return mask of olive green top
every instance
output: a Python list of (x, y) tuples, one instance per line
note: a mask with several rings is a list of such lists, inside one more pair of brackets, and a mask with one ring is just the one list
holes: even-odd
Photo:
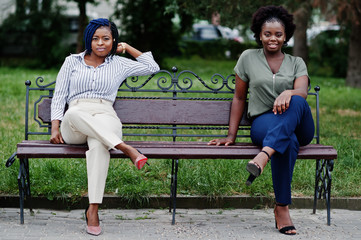
[(249, 87), (249, 94), (248, 117), (254, 117), (272, 109), (276, 97), (286, 90), (293, 89), (295, 79), (304, 75), (308, 76), (307, 67), (301, 57), (295, 57), (285, 53), (283, 61), (278, 72), (274, 74), (271, 70), (264, 54), (263, 49), (249, 49), (242, 53), (234, 69), (235, 73), (244, 81), (248, 83)]

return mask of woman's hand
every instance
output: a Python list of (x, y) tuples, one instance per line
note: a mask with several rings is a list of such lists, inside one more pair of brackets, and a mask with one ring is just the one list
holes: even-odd
[(64, 143), (62, 136), (59, 130), (55, 131), (52, 130), (51, 138), (50, 139), (50, 143), (57, 144)]
[(292, 93), (290, 90), (286, 90), (280, 94), (276, 99), (273, 106), (273, 110), (272, 110), (275, 115), (277, 114), (281, 114), (285, 112), (289, 107), (292, 95)]
[(227, 145), (232, 145), (234, 144), (234, 140), (233, 140), (230, 138), (224, 138), (222, 139), (214, 139), (210, 141), (209, 141), (207, 145), (215, 145), (219, 146), (222, 145), (229, 146)]
[(141, 54), (142, 56), (142, 52), (138, 50), (130, 45), (124, 42), (119, 42), (121, 43), (118, 43), (117, 49), (116, 51), (118, 54), (127, 52), (129, 54), (133, 57), (136, 58), (140, 56)]
[(303, 75), (303, 76), (297, 78), (294, 83), (294, 89), (292, 90), (286, 90), (281, 93), (276, 99), (274, 103), (273, 108), (272, 110), (275, 115), (284, 113), (289, 107), (291, 100), (292, 96), (294, 95), (298, 95), (306, 99), (307, 98), (308, 90), (308, 85), (309, 79), (307, 75)]
[(60, 121), (58, 120), (53, 120), (51, 124), (52, 125), (51, 130), (51, 134), (50, 143), (56, 144), (63, 143), (64, 143), (64, 141), (61, 134), (59, 129), (60, 123)]
[(117, 48), (116, 53), (120, 54), (124, 54), (125, 53), (127, 48), (127, 44), (123, 42), (119, 42)]

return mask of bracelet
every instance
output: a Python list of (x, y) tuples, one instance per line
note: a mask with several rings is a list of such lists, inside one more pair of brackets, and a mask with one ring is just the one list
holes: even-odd
[(122, 43), (120, 43), (122, 47), (122, 54), (125, 54), (126, 50), (125, 45), (122, 41)]

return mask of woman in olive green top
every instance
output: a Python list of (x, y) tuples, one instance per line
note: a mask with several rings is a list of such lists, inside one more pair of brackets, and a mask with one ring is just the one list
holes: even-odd
[(290, 235), (296, 234), (296, 230), (290, 218), (288, 205), (291, 204), (291, 184), (294, 166), (300, 146), (307, 145), (312, 141), (314, 133), (314, 125), (310, 109), (306, 101), (309, 79), (306, 65), (302, 59), (283, 53), (282, 48), (292, 36), (295, 28), (293, 17), (283, 7), (267, 6), (257, 10), (253, 16), (251, 29), (254, 33), (256, 40), (262, 47), (261, 49), (252, 49), (244, 51), (240, 57), (234, 69), (236, 74), (236, 81), (235, 92), (232, 105), (228, 135), (225, 139), (213, 139), (208, 144), (223, 145), (229, 145), (235, 142), (239, 123), (244, 110), (245, 102), (249, 91), (249, 99), (248, 116), (252, 119), (251, 138), (254, 143), (262, 147), (262, 151), (251, 161), (247, 165), (247, 171), (251, 172), (246, 184), (250, 185), (262, 172), (267, 163), (271, 159), (272, 178), (276, 201), (274, 212), (277, 229), (282, 233)]

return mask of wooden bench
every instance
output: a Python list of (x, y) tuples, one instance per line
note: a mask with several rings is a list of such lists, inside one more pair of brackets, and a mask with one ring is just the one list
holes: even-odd
[[(250, 122), (244, 114), (241, 122), (236, 144), (231, 146), (210, 146), (206, 144), (212, 138), (226, 137), (235, 79), (234, 75), (224, 76), (215, 73), (210, 79), (203, 79), (191, 71), (179, 71), (174, 66), (171, 72), (162, 70), (148, 77), (139, 78), (137, 77), (129, 78), (120, 86), (114, 107), (123, 124), (123, 130), (126, 142), (138, 149), (151, 159), (168, 159), (172, 160), (171, 177), (171, 187), (169, 212), (172, 212), (172, 224), (175, 223), (178, 163), (182, 159), (253, 159), (259, 152), (261, 148), (246, 141), (242, 142), (242, 138), (249, 139)], [(20, 222), (24, 224), (24, 200), (31, 197), (30, 189), (29, 158), (85, 158), (86, 145), (50, 144), (48, 140), (51, 131), (50, 122), (50, 107), (55, 81), (45, 85), (43, 77), (38, 77), (36, 81), (36, 86), (32, 87), (31, 82), (26, 80), (25, 140), (17, 144), (17, 151), (8, 160), (5, 165), (9, 166), (18, 158), (20, 162), (18, 179), (20, 202)], [(331, 146), (319, 145), (319, 87), (315, 87), (315, 92), (308, 92), (316, 97), (316, 124), (315, 143), (300, 148), (298, 159), (316, 159), (314, 198), (314, 208), (312, 212), (316, 213), (317, 199), (325, 198), (327, 206), (327, 224), (330, 225), (330, 210), (331, 174), (333, 167), (333, 160), (337, 158), (336, 150)], [(111, 150), (111, 158), (122, 158), (127, 157), (120, 151)], [(28, 140), (32, 135), (47, 135), (45, 140)], [(39, 125), (40, 130), (31, 132), (34, 122)], [(139, 139), (151, 138), (147, 141), (140, 140), (128, 141), (131, 137)]]

